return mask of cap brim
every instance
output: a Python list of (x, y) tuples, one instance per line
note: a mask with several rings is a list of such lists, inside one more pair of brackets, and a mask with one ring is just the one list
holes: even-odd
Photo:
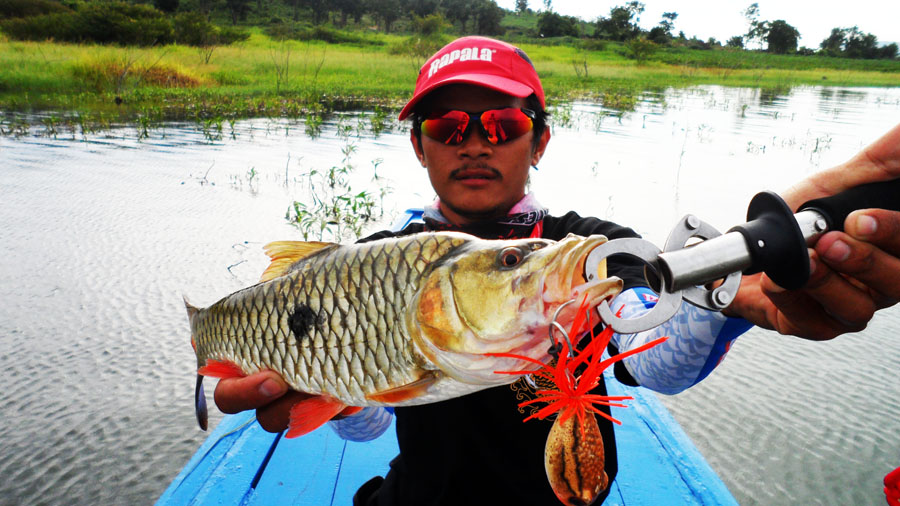
[(503, 93), (514, 96), (523, 98), (529, 96), (535, 92), (532, 88), (518, 81), (499, 76), (480, 74), (458, 74), (433, 83), (418, 92), (405, 106), (401, 111), (398, 117), (399, 120), (404, 120), (409, 116), (417, 103), (427, 95), (437, 88), (451, 84), (470, 84), (491, 89)]

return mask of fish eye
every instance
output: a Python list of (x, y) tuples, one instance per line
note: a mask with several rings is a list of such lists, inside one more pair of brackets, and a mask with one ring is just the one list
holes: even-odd
[(519, 248), (513, 247), (508, 247), (501, 251), (498, 256), (498, 260), (500, 265), (507, 268), (516, 266), (523, 260), (524, 256), (523, 252)]

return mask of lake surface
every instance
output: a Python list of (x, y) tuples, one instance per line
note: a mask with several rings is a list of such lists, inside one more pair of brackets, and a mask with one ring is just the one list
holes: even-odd
[[(325, 176), (332, 167), (354, 166), (340, 183), (356, 192), (368, 190), (385, 208), (365, 230), (383, 229), (406, 207), (420, 207), (434, 198), (425, 173), (413, 155), (406, 130), (399, 124), (374, 136), (371, 115), (349, 114), (327, 118), (318, 136), (310, 137), (303, 122), (261, 119), (242, 121), (218, 134), (183, 124), (165, 124), (144, 134), (130, 127), (97, 134), (62, 131), (53, 136), (38, 126), (23, 137), (0, 137), (0, 368), (3, 372), (0, 421), (0, 504), (147, 504), (159, 496), (206, 435), (196, 428), (192, 405), (195, 365), (182, 296), (202, 306), (255, 281), (267, 263), (260, 246), (272, 240), (303, 238), (284, 218), (295, 199), (313, 208), (312, 193), (328, 194)], [(810, 173), (843, 161), (900, 121), (900, 89), (797, 88), (777, 95), (750, 89), (704, 87), (645, 95), (633, 112), (622, 114), (588, 103), (570, 103), (556, 110), (551, 145), (531, 181), (538, 197), (556, 215), (573, 210), (630, 225), (661, 247), (671, 226), (685, 213), (696, 214), (722, 231), (744, 221), (747, 203), (758, 190), (781, 190)], [(742, 504), (883, 504), (882, 477), (900, 464), (900, 307), (880, 312), (865, 331), (820, 344), (755, 329), (739, 339), (723, 364), (704, 382), (685, 393), (662, 399)]]

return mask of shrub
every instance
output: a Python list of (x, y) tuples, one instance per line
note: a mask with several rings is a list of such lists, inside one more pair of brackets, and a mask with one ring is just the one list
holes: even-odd
[(577, 47), (578, 47), (584, 50), (595, 51), (603, 51), (607, 45), (607, 41), (599, 39), (580, 39), (577, 43)]
[[(22, 40), (44, 40), (51, 39), (70, 42), (90, 42), (145, 46), (176, 42), (197, 46), (227, 44), (249, 38), (249, 33), (236, 27), (221, 28), (209, 23), (201, 14), (194, 12), (185, 12), (171, 19), (151, 6), (140, 4), (133, 5), (119, 1), (98, 3), (75, 3), (76, 10), (0, 21), (0, 28), (12, 38)], [(0, 2), (9, 2), (17, 0), (0, 0)]]
[(644, 62), (657, 51), (658, 45), (642, 37), (638, 37), (630, 40), (625, 43), (626, 55), (630, 58), (637, 60), (640, 64)]
[(24, 18), (11, 19), (0, 22), (0, 29), (11, 38), (19, 40), (42, 40), (53, 39), (65, 41), (79, 41), (78, 17), (73, 14), (48, 14)]
[(92, 42), (143, 45), (163, 44), (172, 42), (174, 36), (171, 24), (160, 11), (146, 5), (132, 5), (121, 2), (107, 2), (100, 4), (78, 4), (78, 11), (62, 12), (8, 20), (0, 23), (0, 28), (11, 37), (22, 40), (41, 40), (52, 39), (73, 42)]
[(318, 40), (330, 43), (346, 43), (362, 45), (383, 45), (381, 41), (369, 38), (359, 34), (335, 29), (327, 26), (321, 25), (311, 27), (286, 23), (282, 23), (269, 26), (266, 30), (267, 35), (274, 39), (290, 39), (303, 41), (314, 40)]
[(57, 2), (49, 0), (0, 0), (0, 19), (9, 18), (23, 18), (63, 12), (72, 12), (69, 8)]
[(168, 88), (175, 88), (196, 87), (200, 81), (182, 70), (165, 64), (158, 64), (148, 65), (144, 62), (133, 59), (121, 58), (108, 58), (95, 61), (85, 61), (72, 66), (72, 76), (98, 92), (110, 91), (119, 94), (129, 87), (142, 86), (152, 86)]

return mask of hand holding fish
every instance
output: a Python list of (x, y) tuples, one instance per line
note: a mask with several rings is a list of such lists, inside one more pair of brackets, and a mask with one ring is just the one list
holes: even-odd
[[(900, 213), (876, 209), (854, 211), (846, 219), (843, 232), (830, 232), (821, 237), (811, 250), (811, 277), (804, 289), (785, 291), (764, 274), (745, 276), (735, 300), (726, 312), (742, 316), (758, 326), (813, 340), (827, 340), (843, 333), (862, 330), (877, 310), (894, 305), (900, 300)], [(792, 209), (809, 200), (835, 194), (861, 184), (900, 178), (900, 124), (845, 163), (813, 175), (789, 189), (782, 195)]]
[(232, 414), (250, 410), (256, 410), (256, 418), (262, 427), (270, 432), (277, 432), (287, 429), (291, 407), (305, 398), (305, 394), (290, 390), (286, 382), (275, 371), (265, 370), (245, 377), (225, 378), (219, 381), (216, 387), (214, 397), (216, 405), (224, 413)]

